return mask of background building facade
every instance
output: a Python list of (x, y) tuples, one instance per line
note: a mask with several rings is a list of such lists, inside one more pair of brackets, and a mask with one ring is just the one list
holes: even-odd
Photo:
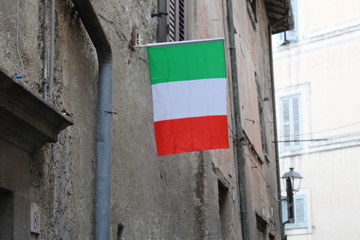
[[(287, 30), (291, 24), (288, 20), (277, 21), (287, 15), (288, 1), (213, 1), (88, 1), (62, 1), (5, 1), (0, 2), (1, 81), (0, 96), (1, 123), (0, 132), (0, 204), (5, 207), (0, 210), (0, 239), (93, 239), (95, 234), (95, 211), (98, 204), (95, 194), (98, 149), (103, 140), (97, 135), (98, 123), (96, 117), (99, 106), (99, 84), (102, 74), (98, 72), (98, 62), (110, 63), (105, 52), (110, 49), (105, 40), (100, 38), (103, 32), (111, 45), (113, 79), (111, 97), (113, 103), (106, 112), (112, 117), (112, 148), (110, 220), (110, 239), (281, 239), (281, 227), (279, 209), (278, 165), (274, 141), (273, 86), (271, 71), (270, 37), (272, 33)], [(224, 37), (228, 64), (229, 140), (232, 144), (230, 149), (205, 151), (157, 157), (154, 137), (151, 96), (146, 49), (133, 47), (141, 38), (143, 43), (203, 38)], [(93, 5), (95, 16), (91, 9), (85, 10), (81, 7)], [(101, 24), (90, 25), (97, 16)]]
[[(358, 81), (359, 70), (358, 66), (360, 47), (360, 6), (358, 1), (348, 1), (345, 5), (335, 1), (292, 1), (296, 29), (274, 36), (274, 67), (276, 82), (278, 132), (281, 172), (287, 172), (291, 166), (304, 177), (302, 182), (300, 191), (295, 195), (295, 223), (285, 225), (288, 239), (357, 239), (359, 234), (357, 219), (360, 209), (358, 200), (360, 192), (356, 189), (360, 179), (358, 173), (360, 165), (357, 160), (360, 150), (360, 145), (359, 100), (360, 85)], [(323, 4), (330, 4), (332, 8), (325, 8)]]

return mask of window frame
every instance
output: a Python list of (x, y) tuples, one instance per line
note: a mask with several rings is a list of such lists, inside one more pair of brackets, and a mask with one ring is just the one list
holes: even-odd
[(267, 128), (265, 123), (266, 121), (266, 117), (264, 112), (265, 110), (263, 106), (263, 94), (262, 89), (260, 86), (256, 72), (253, 74), (255, 75), (255, 79), (257, 90), (258, 110), (259, 119), (260, 123), (260, 128), (261, 142), (262, 150), (264, 154), (264, 159), (270, 160), (269, 159), (269, 157), (267, 155), (269, 151), (268, 143)]
[(188, 5), (189, 0), (159, 0), (158, 11), (161, 12), (165, 12), (168, 14), (158, 18), (158, 27), (157, 36), (158, 42), (168, 42), (188, 40), (189, 36), (189, 9)]
[[(301, 153), (307, 152), (311, 143), (307, 142), (302, 142), (302, 148), (298, 150), (294, 150), (292, 151), (283, 149), (281, 142), (283, 140), (282, 136), (280, 119), (281, 115), (280, 108), (280, 99), (284, 97), (297, 94), (301, 94), (301, 111), (302, 117), (301, 122), (302, 130), (301, 135), (302, 133), (301, 139), (311, 139), (313, 134), (310, 134), (311, 125), (310, 118), (310, 83), (302, 83), (300, 84), (289, 87), (281, 88), (276, 89), (276, 102), (277, 130), (279, 154), (279, 157), (283, 157), (290, 156)], [(289, 72), (290, 77), (293, 75)], [(294, 77), (294, 82), (296, 79)]]
[[(286, 223), (285, 225), (285, 229), (300, 228), (308, 227), (307, 226), (307, 217), (306, 210), (307, 208), (306, 195), (301, 194), (303, 195), (294, 195), (294, 201), (293, 199), (294, 209), (294, 222), (292, 223)], [(287, 201), (282, 201), (282, 214), (283, 220), (287, 219), (288, 208), (287, 205)], [(299, 206), (300, 208), (298, 201), (301, 200), (303, 201), (301, 214), (303, 214), (303, 219), (305, 219), (301, 222), (299, 222)]]
[[(296, 142), (292, 140), (300, 140), (303, 130), (302, 123), (303, 119), (302, 114), (302, 98), (301, 93), (298, 93), (290, 95), (281, 97), (279, 100), (280, 110), (280, 127), (281, 135), (283, 138), (281, 141), (281, 151), (285, 152), (290, 151), (301, 150), (303, 147), (302, 141)], [(284, 106), (287, 101), (288, 103), (288, 117), (286, 117)], [(289, 136), (285, 133), (286, 126), (288, 126)], [(295, 101), (297, 101), (297, 109), (294, 108)], [(295, 117), (297, 111), (298, 117), (296, 121)], [(289, 118), (286, 121), (285, 118)], [(295, 128), (299, 128), (296, 131)], [(291, 142), (285, 142), (289, 140)], [(298, 122), (297, 124), (294, 122)], [(298, 134), (295, 133), (298, 132)]]
[(186, 0), (168, 0), (167, 3), (167, 14), (168, 12), (167, 21), (167, 41), (171, 42), (176, 41), (183, 41), (188, 39), (188, 1)]
[(247, 7), (248, 13), (252, 23), (254, 29), (256, 29), (256, 23), (258, 22), (257, 15), (257, 0), (247, 0)]
[[(294, 198), (294, 223), (286, 223), (288, 221), (287, 216), (287, 201), (282, 201), (282, 222), (285, 223), (284, 227), (285, 227), (285, 231), (287, 235), (297, 235), (308, 234), (312, 233), (313, 227), (312, 228), (311, 207), (311, 200), (310, 189), (308, 188), (302, 188), (293, 196)], [(304, 221), (299, 223), (298, 218), (298, 214), (300, 214), (296, 211), (298, 210), (299, 206), (297, 201), (301, 199), (302, 201), (303, 199), (303, 207), (302, 212), (304, 217)], [(284, 192), (282, 192), (282, 196), (283, 195), (287, 194)]]
[(287, 42), (297, 42), (299, 39), (299, 32), (298, 15), (298, 0), (291, 0), (291, 4), (293, 17), (294, 21), (294, 29), (284, 32), (284, 41)]

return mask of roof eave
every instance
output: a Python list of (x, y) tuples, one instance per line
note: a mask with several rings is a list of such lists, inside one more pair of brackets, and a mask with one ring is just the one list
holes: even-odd
[(272, 34), (274, 34), (290, 30), (294, 28), (294, 19), (293, 17), (291, 4), (290, 0), (265, 0), (266, 9), (269, 20), (269, 22), (272, 27)]

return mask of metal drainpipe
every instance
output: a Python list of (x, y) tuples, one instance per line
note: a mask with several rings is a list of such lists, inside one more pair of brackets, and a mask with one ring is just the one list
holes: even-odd
[(233, 107), (235, 122), (235, 133), (234, 140), (235, 146), (234, 148), (237, 166), (238, 176), (239, 192), (240, 216), (242, 228), (242, 232), (243, 240), (250, 240), (250, 227), (248, 213), (247, 185), (246, 173), (245, 168), (245, 161), (244, 150), (242, 142), (243, 136), (241, 118), (241, 107), (239, 93), (238, 77), (237, 68), (236, 50), (235, 43), (235, 31), (233, 19), (233, 11), (232, 0), (226, 0), (227, 14), (227, 19), (228, 27), (230, 59), (231, 75), (232, 81), (233, 103)]
[(44, 10), (43, 15), (44, 13), (44, 18), (43, 25), (44, 23), (43, 30), (43, 55), (44, 53), (43, 62), (43, 96), (46, 101), (47, 98), (47, 89), (48, 83), (47, 85), (48, 75), (48, 48), (47, 44), (48, 26), (48, 19), (47, 10), (48, 0), (44, 0)]
[(95, 180), (96, 182), (95, 217), (95, 240), (106, 240), (110, 239), (110, 210), (111, 188), (111, 173), (112, 151), (112, 67), (112, 55), (111, 46), (108, 40), (90, 0), (72, 0), (90, 38), (97, 52), (99, 67), (98, 90), (97, 128), (97, 139)]
[(56, 22), (55, 15), (55, 0), (51, 0), (50, 19), (50, 56), (49, 54), (50, 59), (49, 64), (49, 80), (48, 84), (49, 88), (49, 95), (51, 101), (53, 98), (53, 92), (54, 72), (54, 68), (55, 48), (55, 20)]
[(278, 204), (280, 221), (280, 225), (281, 239), (284, 240), (286, 239), (285, 235), (284, 224), (282, 222), (282, 213), (281, 192), (280, 173), (279, 154), (277, 140), (277, 125), (276, 108), (275, 89), (275, 85), (273, 65), (272, 33), (273, 28), (284, 21), (286, 21), (289, 17), (288, 13), (286, 16), (277, 21), (272, 24), (269, 24), (268, 28), (269, 40), (269, 52), (270, 60), (271, 82), (272, 99), (273, 105), (273, 114), (274, 130), (275, 148), (275, 152), (276, 172), (277, 176), (278, 194), (277, 192), (278, 198)]

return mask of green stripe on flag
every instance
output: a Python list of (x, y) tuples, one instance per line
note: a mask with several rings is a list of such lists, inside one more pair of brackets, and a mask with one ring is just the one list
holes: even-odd
[(217, 40), (219, 41), (198, 42), (190, 43), (159, 46), (154, 45), (147, 48), (148, 50), (151, 84), (155, 84), (175, 81), (179, 81), (214, 78), (226, 78), (226, 67), (224, 49), (224, 40)]

